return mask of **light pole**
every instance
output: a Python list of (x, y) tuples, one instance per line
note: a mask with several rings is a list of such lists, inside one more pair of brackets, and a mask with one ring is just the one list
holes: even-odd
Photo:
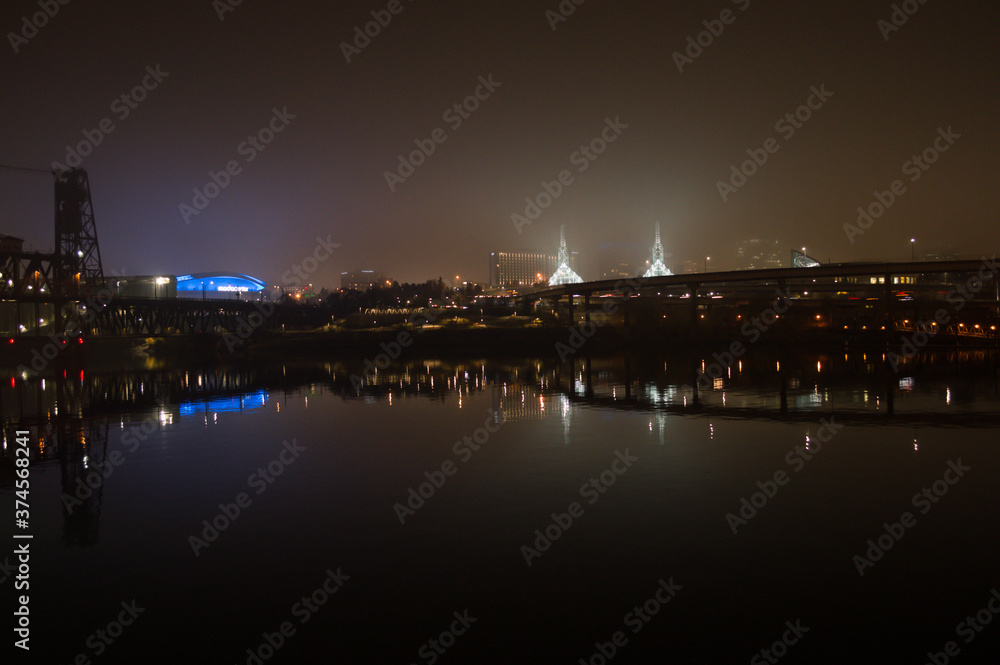
[(911, 256), (911, 262), (915, 261), (914, 256), (915, 238), (911, 238), (910, 240)]
[(710, 260), (710, 256), (706, 256), (705, 263), (705, 273), (709, 272), (708, 271), (708, 261)]

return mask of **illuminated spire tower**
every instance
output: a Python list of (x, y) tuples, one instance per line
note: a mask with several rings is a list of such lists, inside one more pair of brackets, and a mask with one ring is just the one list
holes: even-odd
[(652, 263), (648, 270), (644, 273), (643, 277), (668, 276), (673, 274), (665, 265), (663, 261), (664, 253), (660, 238), (660, 230), (659, 223), (656, 224), (655, 242), (652, 248)]
[(558, 258), (559, 266), (548, 282), (550, 286), (554, 286), (564, 284), (579, 283), (583, 282), (582, 278), (573, 271), (569, 266), (569, 253), (565, 239), (564, 226), (561, 226), (560, 233), (561, 237)]

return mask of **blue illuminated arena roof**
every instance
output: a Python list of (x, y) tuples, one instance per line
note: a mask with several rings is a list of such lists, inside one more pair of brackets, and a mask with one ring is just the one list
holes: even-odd
[(231, 412), (242, 412), (262, 407), (266, 405), (268, 398), (268, 392), (262, 389), (252, 393), (228, 396), (211, 397), (201, 400), (182, 402), (179, 406), (179, 412), (181, 416), (201, 415), (201, 414)]
[(244, 274), (234, 273), (200, 273), (194, 274), (177, 276), (177, 291), (181, 291), (239, 292), (257, 292), (265, 290), (268, 285), (261, 280)]

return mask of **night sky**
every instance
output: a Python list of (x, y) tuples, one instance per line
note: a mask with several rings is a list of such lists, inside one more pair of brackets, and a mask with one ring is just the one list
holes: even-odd
[[(107, 2), (71, 0), (25, 41), (22, 18), (41, 12), (37, 0), (9, 0), (2, 5), (2, 164), (49, 169), (96, 129), (102, 140), (82, 162), (90, 177), (105, 272), (168, 274), (222, 270), (250, 273), (272, 283), (314, 251), (319, 236), (341, 245), (311, 280), (318, 286), (338, 287), (341, 270), (382, 269), (401, 282), (438, 278), (485, 281), (490, 250), (555, 251), (562, 223), (584, 279), (599, 277), (598, 247), (608, 243), (651, 245), (654, 223), (659, 220), (670, 267), (713, 255), (712, 268), (734, 267), (737, 240), (771, 237), (823, 260), (909, 259), (911, 236), (918, 250), (974, 255), (999, 248), (997, 167), (1000, 106), (1000, 6), (983, 0), (906, 2), (906, 22), (895, 29), (892, 3), (771, 1), (655, 2), (587, 0), (551, 27), (560, 2), (311, 2)], [(0, 171), (0, 232), (25, 238), (31, 249), (52, 251), (52, 183), (47, 176)], [(844, 228), (897, 179), (906, 190), (852, 244)], [(518, 231), (511, 218), (565, 170), (573, 180), (538, 218)], [(233, 160), (238, 173), (202, 211), (185, 219), (182, 208)], [(437, 131), (444, 139), (405, 180), (387, 184), (386, 173)], [(343, 44), (387, 5), (399, 10), (366, 47), (345, 54)], [(719, 188), (751, 150), (768, 160), (724, 201)], [(798, 128), (775, 123), (809, 101), (813, 87), (830, 93)], [(904, 165), (950, 129), (952, 137), (926, 170)], [(679, 69), (676, 58), (707, 26), (724, 29)], [(288, 113), (263, 151), (243, 142), (271, 124), (275, 111)], [(592, 160), (575, 152), (599, 138), (610, 120), (614, 141)], [(152, 89), (132, 109), (120, 99), (145, 79)], [(478, 90), (483, 98), (464, 119), (451, 108)], [(109, 134), (97, 130), (105, 117), (115, 126)]]

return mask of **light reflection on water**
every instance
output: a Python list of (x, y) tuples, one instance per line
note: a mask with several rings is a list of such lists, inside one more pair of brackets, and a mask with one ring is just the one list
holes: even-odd
[[(500, 639), (527, 662), (574, 662), (622, 627), (622, 615), (647, 598), (661, 576), (684, 585), (674, 604), (622, 649), (620, 662), (750, 659), (784, 622), (800, 617), (815, 630), (797, 654), (814, 662), (842, 658), (891, 631), (893, 656), (920, 658), (996, 585), (1000, 413), (994, 365), (977, 356), (928, 358), (901, 378), (858, 355), (743, 360), (708, 391), (694, 390), (692, 370), (704, 359), (597, 359), (562, 365), (550, 362), (420, 361), (381, 370), (357, 392), (349, 379), (357, 367), (341, 362), (110, 373), (16, 382), (0, 389), (6, 457), (14, 429), (27, 427), (36, 441), (32, 470), (37, 549), (40, 649), (51, 662), (69, 662), (118, 602), (139, 596), (152, 609), (114, 656), (137, 659), (154, 647), (178, 658), (197, 648), (207, 662), (245, 662), (245, 650), (281, 624), (292, 601), (312, 589), (326, 568), (342, 566), (353, 582), (281, 651), (284, 662), (311, 662), (330, 649), (350, 662), (408, 662), (451, 613), (469, 607), (480, 622), (452, 657), (457, 662), (494, 662), (493, 645)], [(973, 469), (862, 579), (851, 560), (912, 504), (909, 497), (940, 477), (948, 461), (960, 458)], [(580, 484), (601, 473), (625, 448), (639, 460), (578, 519), (529, 569), (519, 549), (580, 495)], [(194, 557), (187, 539), (239, 493), (293, 438), (307, 448), (206, 551)], [(724, 518), (780, 469), (791, 479), (734, 537)], [(403, 526), (392, 507), (449, 459), (458, 469)], [(118, 451), (125, 460), (70, 511), (63, 498)], [(498, 413), (505, 423), (465, 462), (456, 457), (455, 446)], [(822, 421), (832, 417), (845, 428), (825, 443)], [(717, 622), (726, 622), (726, 640), (718, 640)], [(788, 461), (810, 458), (799, 473)]]

